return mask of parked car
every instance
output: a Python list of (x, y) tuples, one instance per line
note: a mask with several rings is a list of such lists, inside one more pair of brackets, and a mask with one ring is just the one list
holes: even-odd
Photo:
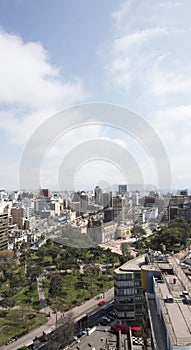
[(103, 316), (102, 319), (104, 322), (109, 323), (111, 321), (110, 318), (106, 317), (107, 316)]

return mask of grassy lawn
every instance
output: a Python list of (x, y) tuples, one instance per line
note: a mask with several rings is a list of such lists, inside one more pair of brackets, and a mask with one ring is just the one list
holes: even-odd
[(46, 322), (46, 318), (45, 314), (35, 312), (23, 307), (22, 309), (18, 310), (0, 310), (0, 335), (1, 333), (0, 342), (0, 346), (4, 345), (6, 342), (12, 338), (20, 336)]
[(31, 290), (30, 286), (25, 286), (25, 287), (21, 289), (21, 291), (11, 298), (15, 303), (15, 305), (21, 305), (19, 306), (25, 305), (29, 305), (33, 307), (34, 309), (39, 310), (41, 307), (39, 301), (37, 289), (36, 282), (33, 282), (33, 287)]
[(87, 300), (94, 297), (100, 293), (109, 289), (113, 287), (113, 276), (99, 275), (95, 276), (83, 275), (77, 275), (67, 274), (62, 276), (62, 287), (61, 291), (57, 297), (51, 296), (49, 292), (50, 280), (46, 278), (43, 282), (43, 286), (45, 293), (46, 298), (48, 301), (49, 306), (53, 309), (57, 308), (60, 311), (66, 311), (78, 305), (80, 305)]

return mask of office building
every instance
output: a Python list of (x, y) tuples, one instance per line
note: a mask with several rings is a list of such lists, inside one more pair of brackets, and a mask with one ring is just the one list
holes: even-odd
[[(73, 196), (72, 200), (69, 204), (69, 208), (76, 210), (77, 216), (80, 215), (87, 214), (88, 210), (88, 207), (90, 203), (90, 195), (87, 193), (83, 191), (79, 192), (75, 192)], [(78, 208), (79, 205), (79, 210)]]
[(114, 217), (114, 212), (113, 208), (108, 208), (104, 210), (104, 222), (108, 222), (113, 221)]
[(102, 205), (103, 205), (103, 190), (98, 186), (96, 186), (94, 190), (94, 192), (95, 204)]
[(80, 197), (80, 213), (81, 215), (86, 214), (87, 214), (88, 210), (88, 206), (90, 202), (89, 199), (89, 195), (87, 193), (83, 192), (81, 192)]
[(184, 196), (188, 196), (188, 189), (181, 189), (183, 190), (179, 190), (178, 193), (179, 195)]
[(113, 196), (113, 205), (114, 215), (114, 219), (119, 220), (117, 221), (123, 220), (123, 215), (124, 205), (125, 201), (123, 197), (119, 196), (115, 196), (114, 198)]
[(140, 196), (139, 192), (136, 191), (136, 192), (131, 193), (131, 198), (133, 207), (134, 206), (138, 206), (139, 204)]
[(118, 191), (120, 195), (125, 195), (127, 192), (127, 185), (125, 184), (123, 185), (119, 185), (118, 187)]
[(103, 193), (103, 208), (105, 209), (109, 208), (113, 206), (113, 196), (112, 192), (107, 192)]

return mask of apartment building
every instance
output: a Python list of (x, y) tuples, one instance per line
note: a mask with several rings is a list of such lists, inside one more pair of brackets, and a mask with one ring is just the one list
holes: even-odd
[(114, 290), (115, 310), (117, 318), (123, 324), (133, 325), (135, 324), (137, 325), (142, 324), (142, 321), (144, 313), (144, 300), (142, 283), (141, 270), (141, 266), (145, 261), (145, 256), (142, 256), (129, 261), (114, 271)]
[(19, 225), (18, 226), (19, 228), (23, 228), (22, 227), (24, 216), (24, 208), (22, 207), (18, 208), (20, 207), (14, 207), (12, 208), (11, 209), (11, 215), (13, 219), (13, 224)]
[(0, 213), (0, 250), (4, 250), (8, 249), (8, 214), (6, 213)]

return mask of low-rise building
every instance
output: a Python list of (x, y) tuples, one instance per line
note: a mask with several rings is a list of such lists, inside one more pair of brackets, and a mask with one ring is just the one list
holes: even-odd
[(114, 238), (115, 240), (117, 223), (113, 222), (104, 223), (104, 225), (102, 221), (99, 226), (88, 227), (88, 231), (87, 231), (93, 241), (99, 244), (108, 242)]
[(116, 238), (121, 238), (121, 239), (125, 238), (129, 236), (130, 238), (132, 227), (133, 229), (133, 225), (131, 224), (127, 225), (127, 224), (123, 225), (119, 225), (116, 230)]

